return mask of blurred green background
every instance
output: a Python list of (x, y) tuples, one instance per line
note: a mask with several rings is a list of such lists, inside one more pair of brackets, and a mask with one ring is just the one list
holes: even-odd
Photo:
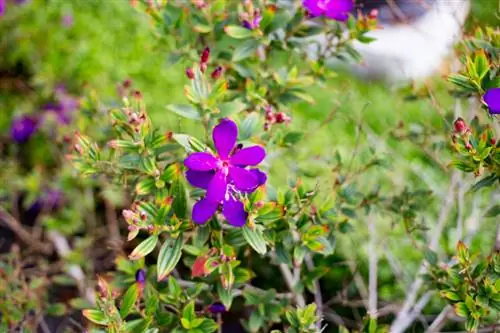
[[(8, 2), (6, 13), (0, 20), (0, 133), (7, 134), (12, 115), (38, 112), (37, 108), (50, 96), (57, 85), (63, 82), (74, 95), (81, 95), (84, 91), (93, 90), (101, 100), (109, 104), (119, 101), (115, 87), (125, 79), (132, 79), (135, 88), (141, 90), (154, 124), (166, 131), (178, 131), (180, 124), (184, 132), (195, 133), (197, 128), (187, 120), (180, 120), (164, 108), (168, 103), (186, 103), (182, 90), (187, 81), (184, 75), (185, 63), (169, 64), (167, 46), (162, 44), (145, 14), (137, 11), (125, 0), (28, 0), (19, 6), (13, 1)], [(397, 91), (380, 83), (360, 81), (346, 73), (340, 73), (323, 87), (315, 87), (311, 92), (317, 101), (313, 105), (302, 103), (293, 107), (291, 128), (305, 132), (306, 139), (285, 153), (289, 158), (271, 157), (271, 185), (278, 186), (295, 177), (295, 171), (310, 175), (306, 181), (319, 184), (326, 196), (332, 183), (331, 164), (335, 150), (348, 159), (354, 150), (360, 153), (354, 163), (364, 162), (366, 148), (371, 147), (379, 154), (390, 156), (391, 164), (388, 169), (369, 171), (363, 176), (365, 188), (381, 187), (402, 189), (408, 187), (432, 190), (438, 198), (428, 210), (429, 220), (433, 222), (441, 203), (440, 198), (445, 196), (451, 170), (446, 167), (448, 156), (432, 158), (413, 142), (389, 138), (387, 133), (401, 122), (417, 134), (427, 130), (443, 133), (451, 130), (452, 118), (442, 116), (453, 110), (455, 100), (449, 94), (443, 78), (437, 76), (419, 89), (424, 92), (426, 85), (432, 89), (436, 102), (429, 98), (415, 99), (409, 97), (411, 90)], [(498, 25), (498, 0), (472, 0), (472, 12), (467, 27), (483, 24)], [(395, 253), (411, 272), (416, 269), (422, 254), (415, 251), (413, 244), (408, 240), (387, 245), (397, 249)], [(339, 245), (347, 255), (354, 252), (366, 237), (367, 231), (361, 223), (355, 235), (349, 235), (349, 240), (340, 240)], [(474, 247), (490, 250), (495, 223), (484, 223), (484, 240), (478, 240)], [(389, 220), (379, 227), (386, 236), (401, 236), (405, 231), (393, 229)], [(386, 271), (388, 280), (392, 274), (386, 264), (382, 270), (382, 282)], [(449, 250), (454, 247), (455, 238), (451, 237), (445, 247)], [(337, 110), (331, 121), (323, 123), (332, 110)], [(341, 271), (331, 271), (334, 280)], [(385, 294), (382, 286), (381, 297), (397, 297)], [(387, 294), (394, 292), (390, 285)]]

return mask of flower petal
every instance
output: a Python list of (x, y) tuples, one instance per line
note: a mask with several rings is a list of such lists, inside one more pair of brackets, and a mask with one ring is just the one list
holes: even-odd
[(237, 189), (241, 191), (246, 191), (254, 189), (259, 185), (259, 181), (255, 174), (250, 171), (236, 166), (232, 166), (229, 171), (229, 175)]
[(500, 88), (492, 88), (487, 91), (483, 98), (484, 102), (485, 102), (489, 109), (490, 114), (500, 114)]
[(238, 129), (236, 123), (228, 119), (222, 119), (220, 123), (214, 128), (213, 133), (213, 139), (215, 147), (219, 155), (222, 159), (226, 159), (233, 148), (235, 146), (238, 134)]
[(193, 221), (198, 224), (203, 224), (207, 222), (216, 212), (219, 205), (218, 203), (209, 200), (205, 198), (199, 201), (193, 206), (192, 217)]
[(241, 227), (245, 225), (248, 215), (244, 209), (244, 205), (239, 201), (231, 197), (230, 199), (223, 202), (222, 213), (230, 225), (237, 227)]
[(334, 1), (329, 1), (327, 6), (326, 13), (325, 13), (327, 17), (339, 21), (346, 21), (349, 16), (349, 12), (353, 11), (354, 5), (353, 0), (336, 0)]
[(216, 168), (218, 163), (218, 159), (209, 153), (203, 152), (197, 152), (189, 155), (184, 161), (184, 165), (190, 169), (200, 171), (207, 171), (212, 170)]
[(227, 189), (227, 177), (223, 173), (219, 171), (213, 176), (208, 186), (206, 198), (214, 202), (220, 202), (224, 199)]
[(215, 171), (204, 171), (188, 170), (186, 173), (186, 177), (188, 181), (192, 186), (204, 189), (208, 189), (210, 182), (215, 174)]
[(257, 184), (254, 188), (250, 188), (245, 190), (241, 190), (241, 191), (246, 193), (250, 193), (254, 191), (259, 187), (265, 184), (267, 180), (267, 175), (263, 172), (258, 169), (250, 169), (252, 170), (248, 170), (257, 178), (258, 181)]
[(232, 156), (230, 160), (231, 164), (235, 165), (244, 166), (254, 166), (259, 164), (266, 157), (266, 153), (263, 147), (257, 146), (252, 147), (244, 148), (238, 151)]
[(321, 5), (324, 1), (325, 0), (303, 0), (303, 5), (307, 10), (311, 16), (315, 17), (316, 16), (321, 16), (324, 12), (324, 7), (323, 9)]

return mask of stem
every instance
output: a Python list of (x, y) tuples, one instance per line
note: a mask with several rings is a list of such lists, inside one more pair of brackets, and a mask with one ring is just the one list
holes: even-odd
[(368, 249), (369, 253), (369, 291), (368, 312), (371, 318), (377, 318), (377, 263), (378, 260), (376, 251), (376, 247), (377, 237), (376, 233), (375, 218), (371, 213), (368, 217), (369, 241)]
[[(313, 283), (314, 290), (314, 294), (315, 302), (317, 306), (317, 312), (316, 312), (318, 317), (316, 325), (318, 330), (321, 330), (322, 323), (323, 317), (323, 300), (320, 286), (319, 279), (315, 279)], [(314, 263), (310, 255), (309, 254), (305, 256), (305, 262), (309, 270), (312, 271), (314, 268)]]
[(19, 221), (18, 221), (4, 209), (5, 208), (0, 207), (0, 219), (4, 221), (7, 225), (25, 244), (46, 255), (49, 255), (53, 253), (53, 250), (51, 244), (47, 244), (42, 242), (35, 238), (23, 227)]

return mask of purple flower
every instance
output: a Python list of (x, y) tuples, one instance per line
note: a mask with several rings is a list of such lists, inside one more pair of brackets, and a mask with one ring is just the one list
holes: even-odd
[(217, 314), (226, 312), (226, 309), (224, 305), (220, 302), (214, 302), (214, 303), (208, 306), (208, 311), (212, 313), (213, 314)]
[(5, 0), (0, 0), (0, 16), (1, 16), (5, 13), (5, 9), (6, 5)]
[(253, 14), (253, 19), (244, 19), (242, 22), (243, 27), (247, 28), (245, 29), (253, 30), (258, 29), (262, 20), (262, 16), (259, 9), (256, 9)]
[(328, 18), (339, 21), (345, 21), (349, 18), (349, 13), (353, 10), (354, 6), (354, 0), (303, 0), (303, 6), (308, 10), (309, 14), (313, 17), (321, 16), (325, 16)]
[(144, 270), (142, 269), (140, 269), (136, 271), (135, 277), (135, 281), (142, 286), (145, 284), (146, 278), (146, 274)]
[(71, 14), (65, 14), (62, 18), (62, 25), (68, 28), (72, 27), (74, 22), (73, 17)]
[(38, 122), (35, 118), (28, 116), (22, 116), (13, 120), (10, 130), (11, 138), (18, 143), (22, 143), (28, 141), (33, 135), (36, 131), (38, 127)]
[(199, 224), (206, 223), (216, 212), (222, 203), (222, 213), (229, 223), (234, 226), (241, 227), (246, 223), (247, 214), (242, 203), (238, 199), (239, 194), (252, 192), (265, 183), (267, 179), (266, 174), (257, 169), (245, 169), (249, 166), (256, 166), (266, 157), (265, 149), (259, 146), (243, 148), (239, 145), (235, 147), (238, 134), (238, 129), (235, 123), (228, 119), (223, 119), (213, 130), (213, 140), (217, 153), (217, 157), (207, 152), (198, 152), (190, 154), (184, 161), (185, 166), (189, 169), (186, 173), (187, 180), (194, 186), (207, 190), (204, 198), (196, 203), (193, 208), (192, 219)]
[(55, 93), (57, 101), (56, 103), (50, 103), (46, 104), (43, 108), (46, 112), (51, 112), (55, 114), (57, 119), (60, 124), (70, 124), (72, 117), (72, 113), (80, 107), (79, 100), (66, 93), (64, 87), (59, 86), (55, 89)]
[(28, 212), (32, 214), (37, 215), (42, 211), (47, 212), (54, 212), (61, 208), (63, 199), (63, 193), (58, 190), (48, 189), (39, 196), (28, 209)]
[(483, 97), (484, 103), (488, 106), (490, 114), (500, 114), (500, 88), (492, 88), (487, 91)]

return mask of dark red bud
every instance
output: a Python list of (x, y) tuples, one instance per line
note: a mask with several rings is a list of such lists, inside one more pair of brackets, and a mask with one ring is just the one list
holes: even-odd
[(268, 131), (270, 128), (270, 123), (269, 122), (265, 122), (264, 127), (264, 131)]
[(223, 71), (223, 67), (219, 66), (211, 73), (211, 77), (214, 79), (218, 79), (221, 76)]
[(207, 63), (209, 59), (210, 53), (210, 48), (206, 46), (201, 55), (200, 62), (201, 63)]
[(192, 68), (187, 68), (185, 72), (186, 76), (190, 79), (194, 79), (194, 72)]
[(132, 85), (132, 80), (128, 79), (126, 79), (125, 81), (124, 79), (123, 86), (125, 88), (130, 88)]
[(142, 94), (139, 90), (135, 90), (133, 93), (133, 96), (138, 100), (142, 99)]
[(468, 130), (469, 129), (467, 125), (463, 119), (459, 117), (459, 118), (456, 119), (454, 123), (454, 127), (455, 133), (462, 134), (466, 133)]
[(465, 147), (467, 150), (471, 150), (472, 148), (471, 144), (470, 143), (466, 143)]
[(369, 18), (373, 20), (377, 19), (378, 17), (379, 12), (378, 9), (372, 9), (368, 15)]
[(496, 139), (495, 138), (491, 138), (490, 141), (490, 143), (493, 147), (496, 143)]
[(276, 122), (279, 123), (289, 122), (291, 120), (285, 113), (281, 112), (280, 112), (275, 115), (276, 119)]

